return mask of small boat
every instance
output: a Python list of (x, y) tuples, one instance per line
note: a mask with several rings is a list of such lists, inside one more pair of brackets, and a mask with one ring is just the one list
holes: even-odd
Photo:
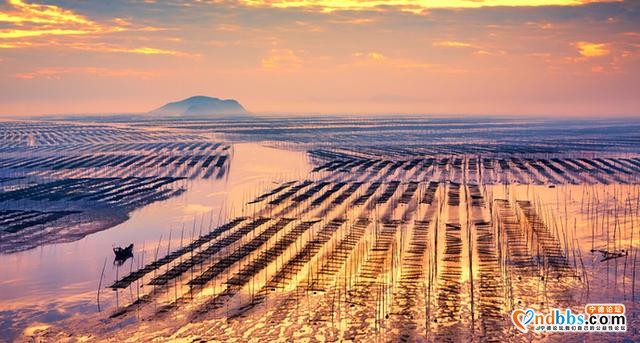
[(592, 254), (597, 252), (602, 254), (602, 258), (600, 262), (602, 262), (613, 259), (627, 256), (627, 254), (625, 250), (615, 251), (609, 251), (598, 249), (593, 249), (591, 250)]
[(125, 260), (133, 256), (133, 243), (128, 246), (124, 248), (120, 247), (114, 247), (113, 250), (116, 260)]

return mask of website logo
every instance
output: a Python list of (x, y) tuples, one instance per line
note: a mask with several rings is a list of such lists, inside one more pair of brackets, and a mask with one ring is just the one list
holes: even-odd
[(535, 332), (626, 332), (626, 323), (625, 306), (622, 304), (589, 304), (585, 306), (584, 313), (575, 313), (569, 308), (562, 310), (553, 308), (547, 313), (542, 313), (530, 308), (528, 309), (515, 309), (511, 315), (511, 319), (515, 327), (523, 333), (528, 333), (531, 326)]

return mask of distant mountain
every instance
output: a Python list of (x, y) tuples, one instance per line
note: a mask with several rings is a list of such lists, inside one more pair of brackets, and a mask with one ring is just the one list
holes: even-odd
[(222, 99), (204, 96), (194, 96), (183, 100), (169, 103), (161, 107), (150, 112), (151, 114), (185, 116), (200, 116), (223, 115), (241, 115), (248, 114), (244, 107), (235, 100), (231, 99)]

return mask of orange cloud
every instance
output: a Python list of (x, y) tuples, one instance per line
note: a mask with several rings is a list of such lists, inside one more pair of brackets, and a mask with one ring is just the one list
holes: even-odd
[(400, 58), (390, 57), (378, 52), (357, 52), (352, 55), (355, 60), (345, 67), (377, 67), (382, 66), (402, 70), (426, 70), (439, 73), (456, 74), (467, 73), (468, 71), (462, 68), (429, 63), (408, 58)]
[(384, 61), (388, 59), (386, 56), (381, 53), (377, 52), (371, 52), (365, 53), (361, 52), (357, 52), (352, 55), (359, 58), (365, 57), (363, 58), (373, 61)]
[(20, 0), (9, 0), (8, 3), (17, 10), (15, 12), (7, 13), (0, 13), (0, 21), (20, 24), (25, 23), (52, 24), (58, 24), (63, 23), (72, 24), (93, 25), (94, 23), (81, 16), (53, 5), (28, 4)]
[(492, 51), (481, 49), (474, 51), (474, 55), (481, 56), (503, 56), (507, 54), (508, 53), (504, 50), (498, 50)]
[[(103, 43), (94, 41), (107, 34), (126, 31), (156, 31), (160, 29), (151, 27), (136, 27), (125, 19), (115, 18), (109, 23), (99, 23), (72, 11), (53, 5), (30, 4), (20, 0), (9, 0), (12, 10), (0, 13), (0, 23), (10, 24), (7, 28), (0, 29), (0, 49), (16, 49), (48, 46), (47, 47), (67, 48), (101, 52), (117, 52), (150, 55), (166, 55), (181, 56), (187, 54), (171, 50), (149, 47), (129, 47)], [(89, 43), (76, 41), (78, 36), (84, 36), (93, 41)], [(68, 37), (63, 41), (55, 40), (51, 37)]]
[(479, 45), (466, 42), (458, 41), (452, 41), (447, 40), (443, 41), (436, 41), (431, 44), (435, 47), (453, 48), (456, 49), (460, 48), (467, 49), (474, 49), (473, 54), (477, 56), (501, 56), (506, 55), (506, 51), (499, 49), (494, 49), (483, 47)]
[(19, 79), (28, 80), (39, 78), (52, 79), (61, 79), (63, 75), (74, 74), (81, 74), (98, 76), (103, 77), (133, 77), (143, 79), (147, 79), (156, 75), (158, 73), (127, 69), (113, 69), (90, 67), (85, 67), (83, 68), (42, 68), (34, 71), (15, 74), (14, 77)]
[(107, 53), (125, 53), (147, 55), (161, 55), (187, 57), (198, 57), (198, 54), (191, 54), (179, 51), (147, 47), (131, 47), (119, 45), (97, 42), (70, 42), (53, 40), (46, 42), (35, 42), (19, 41), (7, 43), (0, 43), (0, 49), (4, 48), (8, 49), (15, 48), (44, 47), (51, 47), (63, 49), (69, 49), (94, 52)]
[(433, 46), (438, 47), (444, 47), (463, 48), (469, 48), (474, 47), (472, 44), (464, 42), (458, 41), (439, 41), (433, 43)]
[(574, 43), (578, 50), (579, 54), (587, 58), (592, 57), (599, 57), (608, 55), (610, 52), (609, 45), (601, 43), (594, 43), (582, 41)]
[(126, 52), (138, 54), (151, 55), (183, 55), (185, 54), (177, 51), (146, 47), (137, 47), (139, 48), (121, 49), (123, 48), (115, 49), (111, 49), (112, 52)]
[(376, 22), (376, 20), (372, 18), (347, 18), (343, 19), (333, 19), (329, 20), (330, 23), (341, 24), (362, 25), (371, 24)]
[(263, 69), (272, 70), (279, 70), (296, 69), (300, 67), (302, 63), (302, 61), (293, 50), (289, 49), (271, 49), (268, 54), (261, 60), (261, 64)]
[(32, 47), (33, 45), (32, 43), (28, 42), (0, 42), (0, 49), (10, 49), (19, 48)]
[(54, 35), (58, 36), (63, 35), (77, 35), (86, 34), (90, 32), (79, 29), (38, 29), (24, 30), (20, 29), (16, 30), (10, 29), (5, 30), (0, 30), (0, 39), (20, 38), (33, 37), (37, 37), (47, 35)]
[(254, 7), (295, 8), (303, 8), (312, 11), (330, 12), (342, 10), (382, 10), (388, 8), (393, 8), (408, 12), (421, 13), (425, 10), (437, 8), (473, 8), (499, 6), (540, 6), (557, 5), (564, 6), (579, 5), (592, 2), (608, 2), (612, 0), (484, 0), (480, 1), (460, 0), (439, 0), (437, 1), (429, 0), (323, 0), (242, 0), (240, 2), (247, 6)]
[(52, 5), (28, 4), (21, 0), (10, 0), (9, 3), (14, 11), (0, 13), (0, 22), (2, 22), (14, 24), (15, 28), (8, 28), (0, 30), (0, 39), (6, 39), (30, 37), (34, 37), (46, 35), (79, 35), (121, 30), (119, 26), (110, 27), (101, 25), (80, 15), (68, 10)]

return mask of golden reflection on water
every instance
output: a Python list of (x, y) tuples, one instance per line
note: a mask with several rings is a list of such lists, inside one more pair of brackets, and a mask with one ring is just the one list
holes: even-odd
[[(588, 303), (627, 303), (629, 327), (635, 326), (636, 272), (640, 187), (636, 185), (558, 185), (554, 187), (525, 185), (481, 185), (482, 204), (474, 205), (471, 200), (472, 189), (465, 184), (440, 183), (430, 204), (417, 201), (429, 188), (422, 182), (409, 202), (401, 204), (399, 198), (410, 186), (402, 182), (386, 201), (380, 200), (392, 185), (386, 181), (362, 203), (355, 202), (373, 182), (363, 177), (362, 186), (345, 201), (333, 205), (339, 191), (313, 207), (313, 200), (342, 181), (323, 174), (312, 175), (313, 183), (301, 187), (297, 194), (312, 194), (308, 200), (245, 204), (276, 185), (271, 181), (301, 180), (310, 175), (305, 155), (248, 145), (235, 145), (229, 175), (223, 183), (195, 184), (179, 199), (152, 205), (134, 214), (130, 221), (113, 230), (134, 231), (163, 226), (174, 234), (157, 247), (154, 242), (162, 231), (152, 230), (154, 236), (117, 236), (124, 241), (145, 238), (145, 264), (153, 260), (156, 248), (168, 252), (192, 240), (195, 228), (214, 217), (216, 226), (236, 216), (263, 216), (269, 219), (233, 244), (212, 255), (211, 259), (171, 280), (165, 287), (140, 286), (137, 282), (118, 292), (117, 307), (123, 311), (122, 317), (106, 320), (101, 328), (91, 327), (114, 310), (113, 298), (106, 298), (107, 314), (94, 314), (85, 321), (70, 319), (49, 333), (54, 336), (58, 330), (118, 339), (143, 340), (159, 337), (163, 340), (194, 339), (201, 337), (217, 337), (228, 340), (270, 339), (339, 340), (460, 340), (483, 341), (490, 338), (504, 340), (556, 340), (554, 334), (519, 334), (508, 320), (513, 308), (544, 310), (569, 307), (578, 312)], [(257, 270), (243, 269), (272, 249), (302, 222), (320, 219)], [(214, 275), (202, 288), (187, 286), (188, 281), (226, 259), (231, 261), (224, 271)], [(246, 254), (237, 252), (268, 230), (282, 217), (294, 220)], [(236, 289), (227, 281), (242, 270), (253, 274)], [(618, 258), (602, 261), (601, 251), (626, 251)], [(115, 279), (144, 264), (124, 266)], [(181, 263), (181, 259), (153, 273), (161, 274)], [(291, 270), (282, 281), (275, 282), (282, 270)], [(589, 336), (608, 339), (616, 336), (593, 334)], [(12, 288), (23, 282), (10, 277)], [(632, 329), (625, 337), (636, 338), (637, 333)], [(182, 226), (185, 221), (188, 239), (184, 238)], [(360, 219), (362, 231), (353, 231)], [(132, 305), (141, 295), (145, 302)], [(332, 220), (344, 220), (332, 228)], [(586, 338), (578, 335), (567, 340)], [(238, 262), (229, 257), (238, 254)], [(79, 291), (69, 287), (70, 294)], [(118, 326), (121, 321), (131, 325)]]
[[(75, 242), (43, 246), (32, 250), (0, 256), (0, 307), (4, 312), (0, 316), (0, 329), (14, 332), (26, 323), (53, 320), (97, 311), (96, 293), (103, 264), (107, 259), (107, 267), (103, 283), (103, 287), (113, 279), (153, 260), (157, 249), (161, 257), (165, 253), (187, 243), (210, 225), (217, 225), (229, 218), (254, 211), (246, 203), (260, 192), (272, 187), (274, 183), (300, 178), (309, 172), (310, 166), (304, 153), (295, 152), (271, 148), (252, 143), (243, 143), (233, 145), (233, 165), (223, 180), (192, 180), (188, 186), (188, 191), (176, 198), (153, 204), (133, 212), (129, 220), (113, 228), (93, 234)], [(112, 266), (113, 254), (111, 250), (113, 245), (121, 246), (135, 243), (135, 259), (127, 261), (122, 267)], [(102, 290), (100, 299), (103, 309), (115, 305), (115, 298), (110, 290)]]
[[(429, 217), (429, 247), (439, 247), (433, 251), (428, 250), (422, 261), (427, 275), (434, 275), (431, 285), (419, 282), (421, 289), (415, 293), (417, 303), (423, 310), (415, 311), (411, 321), (429, 339), (473, 337), (474, 341), (490, 337), (510, 340), (518, 335), (507, 319), (512, 308), (523, 307), (541, 310), (570, 307), (580, 312), (586, 302), (623, 302), (629, 300), (629, 268), (623, 276), (604, 282), (602, 275), (609, 275), (612, 268), (624, 262), (620, 259), (602, 264), (591, 252), (591, 245), (606, 244), (605, 235), (592, 235), (588, 229), (596, 224), (584, 213), (585, 199), (576, 197), (580, 192), (580, 186), (564, 186), (553, 188), (542, 186), (487, 186), (484, 193), (487, 204), (492, 204), (494, 199), (508, 199), (515, 214), (520, 218), (524, 215), (516, 200), (535, 199), (535, 208), (554, 233), (563, 237), (560, 245), (570, 267), (566, 270), (557, 270), (545, 265), (540, 266), (531, 273), (519, 273), (507, 260), (495, 260), (502, 291), (487, 300), (481, 288), (488, 285), (482, 278), (480, 255), (488, 252), (479, 250), (478, 220), (491, 221), (492, 205), (480, 209), (467, 206), (464, 188), (459, 206), (445, 206), (448, 188), (442, 186), (433, 205), (416, 207), (410, 221), (398, 228), (383, 256), (375, 252), (383, 238), (381, 229), (375, 225), (368, 227), (363, 244), (336, 275), (333, 286), (326, 292), (310, 292), (304, 286), (323, 263), (322, 259), (313, 260), (297, 273), (284, 289), (270, 295), (264, 308), (260, 307), (243, 314), (242, 320), (226, 321), (254, 297), (264, 278), (276, 271), (273, 265), (257, 276), (252, 287), (244, 288), (223, 310), (211, 313), (206, 324), (199, 324), (188, 315), (224, 289), (225, 275), (220, 276), (173, 314), (157, 317), (152, 315), (155, 325), (134, 337), (143, 340), (164, 327), (182, 327), (180, 335), (170, 337), (197, 337), (201, 334), (248, 338), (252, 334), (273, 339), (287, 337), (322, 337), (327, 340), (342, 337), (397, 337), (403, 330), (396, 319), (402, 279), (403, 259), (408, 253), (413, 219)], [(367, 216), (380, 221), (376, 213), (384, 213), (380, 207), (371, 212), (356, 208), (342, 207), (328, 213), (328, 217), (340, 213), (348, 218)], [(635, 187), (601, 186), (593, 189), (599, 193), (600, 201), (610, 203), (616, 193), (638, 191)], [(493, 242), (487, 243), (492, 255), (509, 250), (500, 239), (496, 225), (490, 230)], [(483, 310), (496, 305), (505, 318), (493, 322), (497, 326), (490, 329), (483, 322), (489, 320)], [(445, 290), (452, 284), (437, 280), (455, 270), (459, 270), (457, 287), (454, 293)], [(155, 300), (159, 303), (171, 303), (175, 297), (171, 288)], [(529, 253), (536, 262), (542, 253), (536, 243), (528, 242)], [(452, 232), (461, 242), (461, 249), (447, 250)], [(372, 267), (381, 262), (383, 267), (371, 284), (368, 268)], [(398, 220), (406, 214), (396, 209), (386, 221)], [(621, 235), (616, 245), (623, 246), (631, 243), (629, 236)], [(631, 226), (620, 228), (620, 232), (628, 234), (632, 231)], [(548, 339), (549, 335), (533, 334), (531, 338)], [(460, 223), (459, 232), (446, 225)], [(295, 301), (295, 308), (285, 305), (288, 299)], [(563, 227), (571, 218), (575, 219), (572, 227)], [(365, 325), (353, 331), (358, 320)], [(318, 313), (330, 313), (330, 317), (317, 317)], [(612, 212), (611, 216), (621, 217), (624, 213)], [(445, 292), (454, 298), (438, 297)], [(360, 289), (368, 293), (349, 293)], [(376, 262), (377, 256), (382, 256), (384, 261)], [(328, 251), (324, 253), (327, 258), (332, 254)], [(360, 298), (364, 303), (353, 302)], [(450, 253), (459, 257), (452, 259)]]

